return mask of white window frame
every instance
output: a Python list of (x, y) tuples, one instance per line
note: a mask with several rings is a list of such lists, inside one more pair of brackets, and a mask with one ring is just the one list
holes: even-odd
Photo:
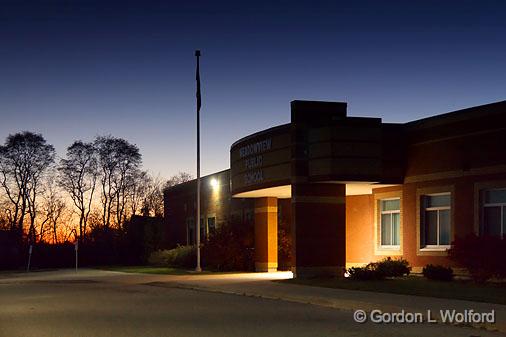
[[(451, 229), (451, 220), (452, 212), (451, 214), (452, 196), (452, 192), (444, 192), (440, 193), (431, 193), (422, 195), (423, 201), (421, 205), (421, 208), (424, 215), (423, 218), (423, 223), (421, 223), (421, 226), (424, 226), (424, 233), (426, 233), (426, 220), (425, 211), (436, 211), (437, 217), (437, 245), (429, 245), (425, 244), (425, 246), (421, 247), (419, 251), (435, 251), (439, 250), (443, 251), (447, 250), (451, 248), (451, 244), (443, 245), (439, 244), (440, 236), (440, 211), (444, 210), (448, 210), (450, 214), (450, 239), (452, 236)], [(446, 195), (450, 196), (450, 206), (426, 207), (426, 202), (425, 198), (428, 197), (438, 196), (442, 196)]]
[[(380, 249), (393, 249), (398, 250), (400, 247), (400, 215), (401, 213), (400, 208), (401, 198), (399, 197), (394, 197), (390, 198), (386, 198), (378, 199), (379, 203), (380, 216), (379, 219), (380, 228), (379, 231), (379, 243)], [(397, 245), (383, 245), (382, 242), (382, 230), (383, 226), (382, 217), (383, 214), (399, 214), (399, 227), (398, 231), (399, 233), (399, 244)], [(382, 201), (388, 201), (391, 200), (399, 200), (399, 208), (398, 210), (394, 210), (386, 211), (382, 210)], [(391, 242), (393, 242), (393, 231), (391, 227)], [(392, 222), (393, 216), (391, 216), (390, 220), (390, 226), (393, 227)]]
[(506, 206), (506, 202), (502, 203), (485, 203), (485, 194), (487, 191), (502, 190), (506, 190), (506, 188), (489, 188), (482, 190), (482, 195), (483, 201), (481, 207), (481, 222), (479, 235), (481, 236), (483, 235), (482, 231), (484, 228), (485, 223), (484, 222), (484, 213), (485, 215), (484, 209), (487, 207), (500, 207), (501, 211), (501, 226), (500, 224), (501, 233), (500, 238), (504, 238), (506, 234), (504, 228), (505, 228), (504, 219), (504, 209)]

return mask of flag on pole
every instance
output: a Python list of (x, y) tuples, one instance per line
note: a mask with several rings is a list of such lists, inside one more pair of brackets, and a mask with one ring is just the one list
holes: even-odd
[(196, 50), (195, 52), (195, 56), (197, 57), (196, 79), (197, 85), (196, 97), (197, 101), (197, 110), (199, 113), (201, 106), (201, 99), (200, 80), (199, 61), (200, 54), (200, 50)]
[(197, 86), (196, 96), (197, 102), (197, 202), (196, 219), (195, 223), (196, 227), (196, 235), (197, 257), (197, 265), (195, 270), (201, 273), (200, 249), (200, 114), (201, 102), (200, 79), (199, 66), (200, 50), (196, 50), (195, 53), (197, 60), (196, 78)]

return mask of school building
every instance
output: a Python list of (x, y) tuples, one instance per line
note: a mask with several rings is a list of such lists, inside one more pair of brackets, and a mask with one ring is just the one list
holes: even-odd
[[(506, 232), (506, 100), (405, 123), (383, 123), (380, 118), (356, 117), (347, 116), (347, 103), (338, 102), (292, 101), (291, 106), (291, 122), (249, 135), (230, 145), (230, 169), (203, 177), (201, 196), (201, 237), (230, 220), (254, 225), (255, 266), (258, 271), (272, 271), (278, 269), (278, 226), (285, 226), (290, 233), (292, 244), (292, 267), (295, 277), (323, 275), (342, 275), (345, 267), (361, 265), (387, 257), (404, 257), (417, 271), (429, 264), (452, 265), (447, 252), (455, 237), (470, 234), (503, 236)], [(196, 180), (168, 188), (164, 193), (167, 240), (172, 244), (194, 244), (195, 238)]]

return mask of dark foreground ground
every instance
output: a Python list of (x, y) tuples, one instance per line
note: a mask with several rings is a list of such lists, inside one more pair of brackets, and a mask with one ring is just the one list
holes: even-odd
[[(56, 271), (39, 275), (0, 275), (0, 337), (32, 336), (37, 337), (62, 336), (66, 337), (103, 336), (260, 336), (425, 336), (503, 336), (503, 334), (464, 327), (437, 324), (407, 325), (379, 325), (371, 323), (357, 324), (350, 312), (314, 305), (179, 288), (170, 286), (170, 275), (161, 276), (117, 273), (102, 271), (85, 271), (74, 276), (68, 272)], [(165, 279), (168, 283), (160, 286)]]

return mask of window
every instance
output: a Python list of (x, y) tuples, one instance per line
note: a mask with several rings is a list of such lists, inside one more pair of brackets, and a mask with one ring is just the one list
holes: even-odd
[(421, 247), (426, 249), (437, 248), (449, 248), (451, 240), (451, 193), (439, 193), (437, 194), (426, 195), (422, 196), (422, 202), (421, 217), (422, 221), (421, 226)]
[(380, 241), (382, 248), (398, 248), (400, 244), (400, 201), (399, 197), (394, 199), (384, 199), (380, 200)]
[(503, 237), (506, 233), (506, 189), (490, 189), (488, 190), (484, 190), (482, 194), (482, 210), (481, 215), (482, 217), (480, 225), (480, 235), (490, 235)]

